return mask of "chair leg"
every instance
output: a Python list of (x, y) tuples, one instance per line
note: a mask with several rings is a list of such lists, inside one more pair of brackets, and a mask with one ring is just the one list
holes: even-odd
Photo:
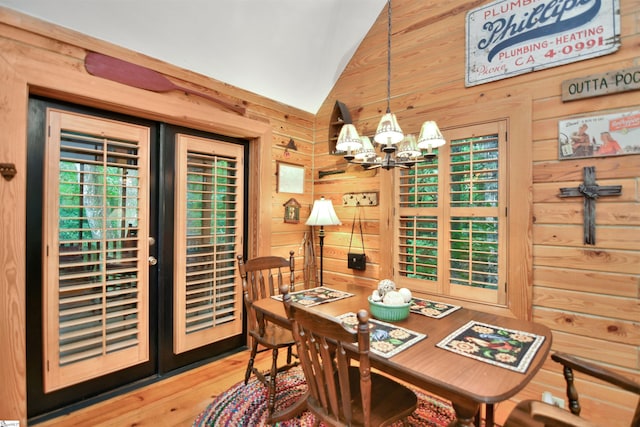
[(245, 374), (244, 384), (246, 385), (247, 384), (253, 370), (254, 361), (257, 353), (258, 342), (254, 339), (252, 339), (252, 347), (250, 356)]
[(278, 358), (278, 349), (274, 348), (272, 351), (272, 363), (268, 387), (268, 414), (269, 420), (273, 412), (275, 407), (276, 387), (276, 376), (278, 372), (277, 362)]
[(292, 362), (292, 346), (288, 346), (287, 349), (287, 357), (286, 362), (287, 360), (287, 365), (290, 365)]

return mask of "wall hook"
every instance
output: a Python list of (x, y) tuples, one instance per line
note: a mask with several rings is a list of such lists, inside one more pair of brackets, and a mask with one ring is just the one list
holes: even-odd
[(343, 196), (343, 206), (378, 206), (378, 192), (363, 192), (361, 193), (345, 193)]

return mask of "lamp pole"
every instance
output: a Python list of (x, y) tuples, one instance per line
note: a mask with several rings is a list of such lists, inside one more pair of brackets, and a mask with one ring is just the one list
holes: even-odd
[(320, 258), (320, 286), (323, 286), (324, 282), (323, 281), (323, 255), (324, 239), (325, 235), (324, 230), (324, 225), (320, 226), (319, 236)]
[(324, 286), (323, 277), (323, 261), (324, 239), (325, 235), (324, 228), (325, 225), (340, 225), (341, 223), (335, 212), (331, 201), (322, 197), (314, 202), (310, 215), (306, 222), (306, 225), (316, 226), (320, 226), (319, 236), (320, 256), (320, 286)]

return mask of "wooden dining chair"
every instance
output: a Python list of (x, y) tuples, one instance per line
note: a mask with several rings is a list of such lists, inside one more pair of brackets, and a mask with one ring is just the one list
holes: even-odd
[[(294, 287), (295, 271), (294, 251), (290, 251), (288, 259), (276, 256), (263, 256), (244, 261), (240, 255), (237, 256), (239, 272), (242, 282), (245, 307), (247, 313), (248, 333), (251, 339), (251, 351), (245, 374), (244, 382), (246, 385), (252, 373), (268, 388), (267, 404), (269, 421), (270, 420), (275, 406), (276, 390), (276, 375), (299, 364), (292, 351), (295, 344), (289, 325), (278, 325), (273, 322), (262, 313), (254, 309), (253, 302), (259, 299), (271, 297), (279, 293), (279, 289), (284, 283), (284, 276), (288, 274), (288, 286)], [(271, 369), (267, 372), (262, 372), (254, 366), (256, 354), (271, 350), (272, 356)], [(285, 364), (278, 366), (279, 349), (286, 349), (287, 355)]]
[[(308, 387), (307, 407), (316, 417), (316, 426), (322, 421), (331, 426), (384, 426), (405, 418), (414, 412), (417, 406), (417, 396), (412, 390), (389, 378), (380, 374), (371, 372), (369, 356), (370, 337), (368, 312), (363, 309), (357, 313), (358, 324), (356, 329), (347, 329), (339, 320), (314, 312), (303, 306), (293, 303), (285, 284), (281, 290), (286, 313), (291, 322), (299, 358)], [(349, 355), (344, 346), (357, 344), (357, 353)], [(357, 362), (357, 366), (351, 364), (353, 357)]]
[[(526, 400), (519, 403), (512, 411), (505, 422), (504, 427), (593, 427), (598, 425), (581, 416), (581, 409), (578, 392), (574, 382), (574, 371), (599, 379), (627, 391), (640, 395), (640, 384), (606, 368), (590, 363), (571, 355), (557, 352), (550, 357), (563, 366), (563, 372), (566, 382), (569, 411), (540, 401)], [(630, 427), (640, 427), (640, 399), (636, 406), (634, 415)]]

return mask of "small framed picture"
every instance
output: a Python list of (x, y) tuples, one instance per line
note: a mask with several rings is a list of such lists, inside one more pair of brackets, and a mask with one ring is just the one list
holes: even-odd
[(300, 203), (294, 198), (290, 198), (283, 206), (285, 207), (284, 216), (284, 223), (299, 223), (300, 219)]
[(304, 166), (281, 162), (277, 162), (277, 192), (282, 193), (289, 193), (304, 194), (304, 188), (305, 170)]

